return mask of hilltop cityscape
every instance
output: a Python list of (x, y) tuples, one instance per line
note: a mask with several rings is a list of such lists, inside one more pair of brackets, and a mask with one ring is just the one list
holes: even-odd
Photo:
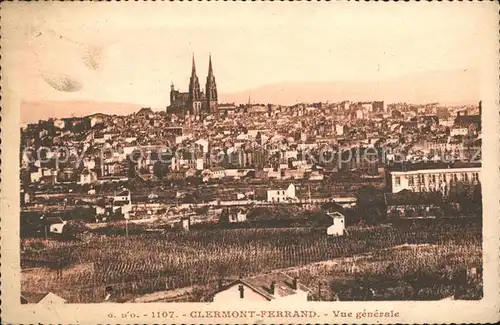
[[(223, 301), (232, 299), (365, 300), (481, 299), (481, 230), (482, 208), (481, 181), (482, 104), (449, 107), (439, 104), (388, 103), (379, 100), (297, 103), (291, 106), (253, 102), (250, 93), (247, 104), (219, 103), (216, 79), (217, 66), (210, 56), (204, 91), (201, 87), (193, 55), (189, 83), (178, 88), (173, 81), (164, 112), (145, 107), (129, 115), (99, 113), (81, 117), (51, 118), (21, 128), (20, 171), (22, 302), (39, 302), (33, 297), (71, 302)], [(39, 290), (51, 295), (36, 295)]]

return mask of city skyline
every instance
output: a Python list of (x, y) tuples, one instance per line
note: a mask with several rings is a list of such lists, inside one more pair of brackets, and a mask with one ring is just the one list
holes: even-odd
[[(354, 102), (381, 100), (388, 104), (402, 102), (415, 105), (431, 103), (437, 103), (446, 106), (476, 105), (480, 98), (478, 83), (478, 74), (471, 71), (438, 71), (433, 74), (432, 81), (441, 85), (435, 88), (423, 83), (421, 87), (411, 87), (415, 79), (422, 79), (422, 75), (409, 75), (383, 82), (357, 81), (345, 82), (287, 83), (268, 85), (256, 88), (228, 94), (223, 92), (219, 95), (219, 103), (226, 103), (247, 104), (249, 100), (254, 104), (266, 104), (271, 103), (279, 105), (289, 106), (301, 103), (326, 102), (332, 103), (347, 100)], [(124, 115), (131, 114), (144, 107), (149, 107), (156, 111), (164, 111), (170, 104), (170, 100), (162, 107), (153, 107), (139, 103), (113, 102), (90, 100), (50, 101), (22, 101), (21, 106), (21, 123), (32, 123), (51, 118), (59, 118), (85, 116), (98, 113)], [(189, 79), (187, 84), (174, 83), (175, 89), (188, 91)], [(392, 89), (394, 87), (395, 97), (388, 96), (384, 89)], [(422, 98), (422, 94), (428, 94), (427, 99), (415, 101), (415, 97)], [(360, 92), (364, 92), (364, 97), (356, 94)], [(472, 96), (462, 96), (465, 94), (472, 94)]]

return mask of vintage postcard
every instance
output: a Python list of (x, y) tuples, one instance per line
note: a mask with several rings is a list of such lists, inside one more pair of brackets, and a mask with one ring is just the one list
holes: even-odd
[(500, 320), (499, 245), (499, 6), (497, 2), (395, 3), (319, 2), (23, 2), (1, 3), (1, 315), (8, 324), (267, 324), (482, 323)]

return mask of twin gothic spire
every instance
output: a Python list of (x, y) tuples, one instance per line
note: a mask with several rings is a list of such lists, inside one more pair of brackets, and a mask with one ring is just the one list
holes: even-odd
[[(217, 101), (217, 92), (215, 78), (213, 72), (212, 62), (211, 60), (211, 56), (209, 53), (209, 63), (208, 74), (205, 87), (206, 99), (208, 101)], [(193, 101), (198, 101), (202, 99), (199, 82), (196, 72), (195, 59), (193, 53), (192, 62), (192, 73), (191, 73), (189, 89), (190, 99)]]

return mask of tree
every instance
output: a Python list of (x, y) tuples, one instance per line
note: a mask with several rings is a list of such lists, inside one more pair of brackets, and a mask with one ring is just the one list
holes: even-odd
[(165, 176), (168, 171), (169, 166), (168, 165), (163, 163), (158, 162), (154, 165), (153, 169), (153, 173), (157, 178), (161, 179)]
[(224, 208), (221, 213), (219, 219), (219, 224), (225, 225), (229, 224), (229, 210), (226, 208)]
[(364, 186), (359, 189), (356, 194), (357, 201), (357, 205), (356, 209), (359, 216), (364, 221), (368, 224), (375, 224), (383, 221), (387, 218), (386, 211), (386, 207), (384, 199), (383, 192), (373, 186)]
[(77, 239), (80, 235), (89, 231), (89, 230), (86, 225), (86, 223), (82, 220), (71, 220), (64, 226), (62, 235), (64, 239), (72, 240)]
[(478, 184), (473, 185), (472, 194), (471, 210), (473, 214), (477, 217), (482, 217), (482, 190), (481, 183), (476, 183)]

